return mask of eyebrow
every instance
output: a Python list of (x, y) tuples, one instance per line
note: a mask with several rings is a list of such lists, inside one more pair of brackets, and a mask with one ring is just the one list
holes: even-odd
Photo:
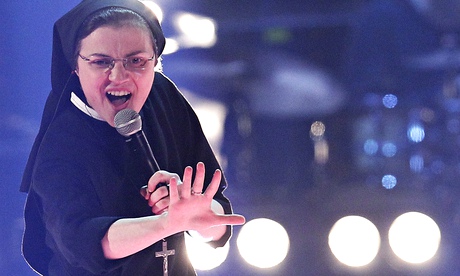
[[(146, 51), (138, 50), (136, 51), (134, 51), (125, 56), (125, 57), (129, 57), (134, 56), (141, 53), (147, 53)], [(114, 58), (111, 56), (106, 54), (100, 53), (94, 53), (88, 56), (92, 57), (94, 56), (101, 57), (105, 57)]]

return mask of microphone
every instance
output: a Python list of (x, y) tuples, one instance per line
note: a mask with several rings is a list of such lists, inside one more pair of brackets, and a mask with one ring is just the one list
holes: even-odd
[[(154, 156), (150, 146), (142, 129), (142, 120), (139, 114), (135, 111), (131, 109), (123, 109), (116, 114), (114, 118), (115, 127), (119, 134), (120, 134), (126, 138), (126, 142), (133, 156), (134, 162), (140, 163), (138, 168), (143, 168), (145, 172), (149, 177), (154, 173), (160, 169), (158, 164)], [(147, 192), (147, 186), (143, 186), (140, 191), (144, 196)], [(160, 187), (165, 185), (157, 185), (156, 190)], [(144, 183), (147, 183), (148, 179), (143, 179)]]

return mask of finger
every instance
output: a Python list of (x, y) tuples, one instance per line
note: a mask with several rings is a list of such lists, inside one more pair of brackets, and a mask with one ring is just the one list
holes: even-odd
[(244, 216), (235, 214), (230, 214), (232, 215), (219, 215), (216, 222), (217, 224), (215, 225), (241, 225), (245, 223), (245, 221), (246, 221)]
[(167, 210), (169, 206), (169, 202), (170, 202), (169, 198), (164, 198), (156, 203), (156, 204), (152, 206), (152, 212), (155, 214), (160, 214)]
[(212, 199), (216, 193), (219, 187), (221, 181), (222, 175), (221, 171), (218, 168), (214, 173), (213, 177), (204, 194), (207, 198)]
[(191, 184), (193, 173), (193, 168), (189, 166), (187, 166), (184, 170), (183, 183), (182, 188), (181, 192), (182, 191), (181, 195), (185, 198), (188, 198), (191, 194)]
[(179, 178), (179, 176), (177, 174), (168, 172), (166, 171), (156, 171), (151, 177), (148, 182), (147, 188), (149, 193), (152, 193), (156, 189), (158, 184), (163, 183), (169, 183), (169, 180), (172, 178)]
[(148, 201), (149, 206), (153, 206), (162, 199), (168, 197), (169, 193), (169, 192), (166, 186), (163, 186), (161, 187), (151, 194), (150, 193), (150, 197)]
[(179, 198), (180, 200), (177, 184), (178, 186), (177, 180), (178, 182), (177, 178), (171, 178), (171, 179), (169, 183), (169, 190), (170, 200), (170, 204), (172, 204), (179, 201)]
[(142, 186), (140, 190), (141, 195), (145, 198), (144, 199), (148, 200), (150, 196), (150, 193), (148, 191), (148, 185), (144, 185), (146, 186)]
[(140, 190), (140, 194), (145, 198), (143, 199), (149, 200), (152, 194), (161, 187), (166, 187), (167, 190), (168, 185), (165, 183), (158, 183), (155, 188), (154, 191), (149, 191), (148, 185), (142, 186)]
[(198, 162), (196, 166), (196, 171), (195, 178), (193, 184), (192, 189), (194, 192), (195, 193), (201, 194), (203, 190), (203, 188), (205, 177), (205, 166), (203, 162)]

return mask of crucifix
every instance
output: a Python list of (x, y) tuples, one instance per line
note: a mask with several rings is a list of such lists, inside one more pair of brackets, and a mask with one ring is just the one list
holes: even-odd
[(158, 252), (155, 252), (155, 257), (163, 257), (163, 276), (168, 276), (168, 256), (174, 255), (175, 254), (175, 250), (174, 249), (170, 250), (167, 249), (167, 241), (163, 239), (162, 246), (162, 251)]

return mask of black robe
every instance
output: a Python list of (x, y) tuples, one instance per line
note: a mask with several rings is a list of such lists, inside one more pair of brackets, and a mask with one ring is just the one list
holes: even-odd
[[(137, 0), (84, 0), (56, 22), (53, 31), (53, 47), (51, 73), (52, 89), (46, 102), (40, 127), (25, 169), (20, 190), (28, 193), (24, 214), (25, 226), (22, 248), (25, 259), (34, 270), (45, 275), (162, 275), (163, 258), (155, 258), (155, 252), (161, 251), (161, 241), (138, 253), (120, 260), (108, 260), (104, 258), (101, 245), (101, 240), (112, 223), (121, 218), (131, 218), (152, 215), (151, 210), (146, 201), (140, 196), (139, 189), (152, 174), (147, 170), (142, 170), (137, 158), (132, 156), (122, 136), (107, 123), (93, 119), (76, 108), (69, 100), (72, 91), (85, 101), (78, 78), (73, 72), (78, 30), (85, 20), (93, 13), (101, 9), (114, 6), (127, 8), (141, 15), (147, 22), (158, 47), (159, 56), (165, 47), (165, 38), (158, 20), (151, 10)], [(147, 100), (140, 113), (143, 121), (143, 128), (161, 169), (181, 174), (186, 166), (194, 166), (201, 160), (206, 164), (206, 184), (210, 182), (214, 171), (219, 165), (202, 131), (196, 115), (172, 82), (160, 73), (156, 73), (154, 83)], [(167, 238), (169, 249), (175, 249), (175, 255), (168, 258), (170, 275), (195, 275), (194, 271), (185, 254), (184, 232)], [(226, 213), (232, 213), (229, 201), (222, 194), (227, 182), (223, 179), (215, 199), (221, 203)], [(225, 236), (210, 245), (223, 246), (232, 233), (230, 226)]]
[[(117, 219), (139, 217), (153, 214), (144, 198), (138, 192), (150, 175), (139, 175), (137, 168), (133, 168), (133, 161), (124, 138), (112, 127), (106, 123), (92, 118), (80, 111), (74, 105), (70, 105), (53, 120), (43, 138), (37, 155), (25, 211), (25, 229), (23, 249), (25, 257), (33, 267), (46, 275), (158, 275), (162, 275), (163, 258), (155, 258), (155, 252), (161, 251), (161, 241), (136, 254), (120, 260), (108, 260), (104, 258), (100, 242), (110, 225)], [(170, 80), (160, 73), (156, 73), (153, 88), (141, 112), (143, 123), (143, 129), (161, 169), (181, 174), (186, 166), (195, 166), (197, 162), (202, 161), (206, 164), (206, 184), (210, 182), (214, 170), (220, 167), (202, 131), (197, 117), (188, 103)], [(187, 259), (183, 232), (168, 238), (168, 249), (175, 249), (175, 255), (168, 258), (170, 275), (195, 275), (194, 269)], [(229, 201), (221, 194), (227, 185), (223, 179), (215, 199), (222, 204), (226, 213), (232, 213)], [(219, 241), (213, 242), (213, 246), (223, 246), (232, 233), (229, 226), (226, 235)]]

